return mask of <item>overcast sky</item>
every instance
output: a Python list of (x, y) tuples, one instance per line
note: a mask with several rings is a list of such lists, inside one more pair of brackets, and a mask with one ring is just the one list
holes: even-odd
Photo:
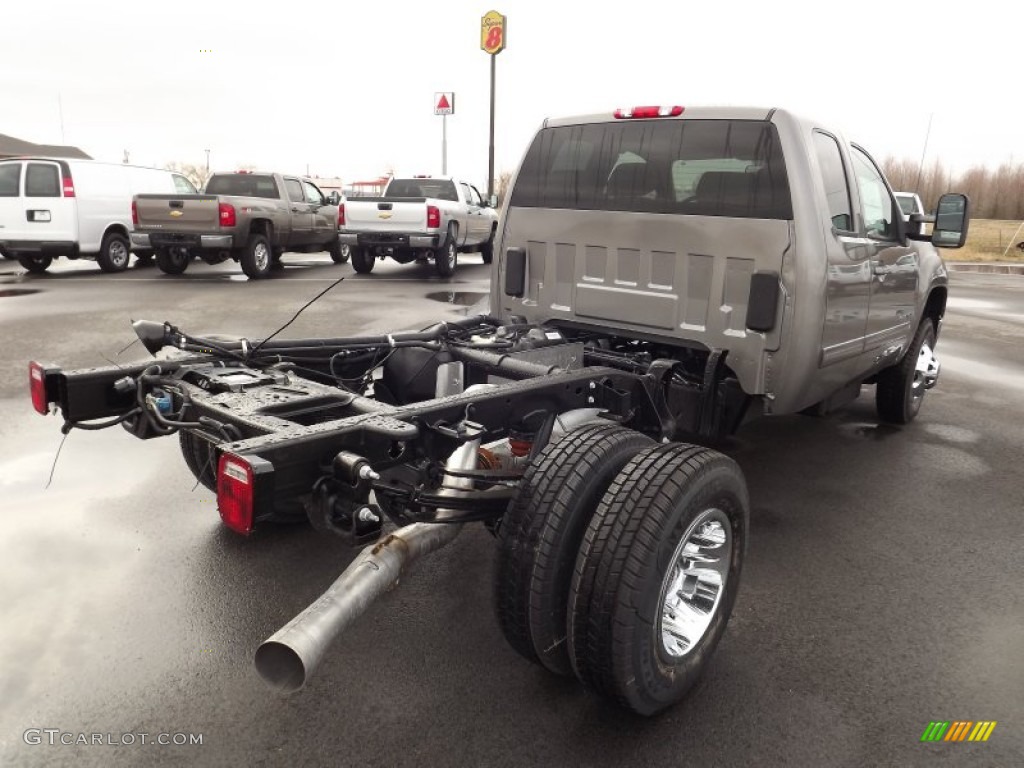
[(120, 161), (126, 149), (133, 164), (162, 165), (170, 160), (204, 164), (208, 148), (212, 170), (233, 170), (239, 166), (341, 177), (347, 182), (377, 176), (392, 167), (399, 175), (441, 172), (442, 118), (432, 114), (435, 92), (455, 92), (455, 114), (448, 118), (448, 171), (486, 187), (490, 57), (480, 49), (480, 17), (493, 8), (508, 17), (508, 48), (497, 57), (496, 173), (514, 170), (542, 119), (650, 104), (777, 106), (824, 119), (882, 160), (889, 155), (919, 160), (931, 117), (926, 163), (938, 157), (955, 170), (1024, 160), (1023, 49), (1014, 36), (1022, 12), (1016, 4), (974, 0), (963, 4), (865, 0), (851, 3), (761, 2), (655, 2), (636, 0), (612, 3), (506, 0), (494, 3), (409, 0), (259, 3), (230, 0), (57, 0), (36, 4), (5, 1), (0, 29), (0, 132), (40, 143), (72, 143), (98, 159)]

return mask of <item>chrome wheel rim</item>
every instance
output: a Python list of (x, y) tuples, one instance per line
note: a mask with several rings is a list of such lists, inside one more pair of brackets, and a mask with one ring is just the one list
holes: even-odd
[(112, 263), (116, 266), (126, 265), (129, 258), (129, 253), (128, 249), (123, 242), (117, 240), (112, 243), (108, 251)]
[(450, 243), (447, 249), (447, 261), (449, 266), (454, 267), (456, 259), (457, 250), (454, 244)]
[(921, 347), (915, 367), (914, 375), (911, 385), (911, 398), (914, 403), (918, 403), (923, 397), (926, 390), (935, 386), (939, 374), (940, 366), (929, 343), (924, 343)]
[(351, 254), (351, 247), (347, 244), (342, 244), (340, 248), (340, 255), (343, 261), (349, 261)]
[(687, 656), (706, 634), (714, 618), (726, 588), (732, 553), (732, 528), (727, 516), (721, 509), (711, 508), (699, 514), (683, 535), (672, 557), (661, 587), (659, 602), (657, 634), (664, 653), (673, 660)]
[(257, 270), (262, 271), (266, 270), (269, 266), (270, 260), (270, 249), (264, 242), (258, 242), (254, 248), (254, 260)]

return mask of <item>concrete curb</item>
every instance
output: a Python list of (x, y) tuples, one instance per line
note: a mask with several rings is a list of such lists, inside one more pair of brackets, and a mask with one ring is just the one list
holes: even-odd
[(976, 263), (965, 262), (953, 263), (947, 262), (946, 266), (950, 271), (957, 272), (972, 272), (1002, 274), (1013, 274), (1024, 275), (1024, 263), (986, 263), (982, 262)]

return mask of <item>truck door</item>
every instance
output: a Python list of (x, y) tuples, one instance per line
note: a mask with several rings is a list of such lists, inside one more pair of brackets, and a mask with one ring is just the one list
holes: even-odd
[(870, 305), (865, 340), (865, 351), (877, 350), (894, 353), (898, 349), (905, 349), (916, 329), (912, 327), (919, 274), (916, 250), (910, 245), (901, 245), (897, 219), (902, 216), (901, 210), (873, 160), (860, 147), (852, 146), (851, 152), (870, 258)]
[(291, 228), (284, 243), (289, 246), (304, 245), (310, 244), (313, 240), (313, 221), (312, 206), (307, 202), (302, 182), (296, 178), (284, 177), (287, 199), (286, 203), (290, 214)]
[(859, 356), (863, 352), (870, 302), (870, 264), (871, 242), (856, 230), (850, 191), (850, 177), (836, 137), (822, 131), (814, 131), (814, 142), (828, 215), (822, 226), (827, 263), (825, 312), (820, 365), (824, 367)]
[(303, 185), (307, 202), (310, 206), (312, 227), (311, 236), (311, 242), (318, 244), (325, 244), (334, 239), (337, 233), (337, 207), (328, 205), (321, 191), (311, 182), (303, 181)]
[(459, 182), (466, 202), (467, 218), (467, 243), (478, 243), (485, 239), (484, 231), (489, 228), (489, 222), (485, 221), (483, 213), (482, 202), (473, 189), (466, 182)]

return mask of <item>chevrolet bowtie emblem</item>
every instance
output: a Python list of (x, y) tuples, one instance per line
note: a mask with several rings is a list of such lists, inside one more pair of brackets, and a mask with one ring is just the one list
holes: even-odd
[(378, 217), (382, 219), (387, 219), (391, 218), (392, 214), (390, 213), (382, 212), (378, 214)]
[(183, 214), (183, 212), (179, 210), (171, 210), (170, 212), (170, 216), (175, 217), (181, 217)]

